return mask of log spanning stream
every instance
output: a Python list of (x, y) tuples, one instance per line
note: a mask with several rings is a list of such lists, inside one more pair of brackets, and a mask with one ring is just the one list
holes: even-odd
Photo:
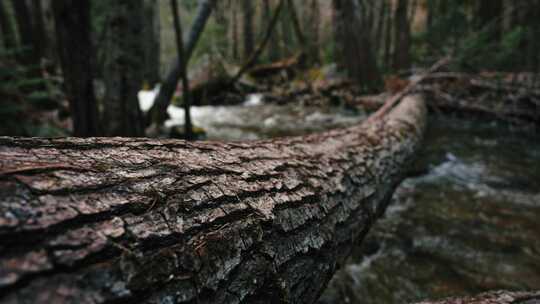
[[(486, 290), (501, 289), (540, 290), (540, 241), (538, 237), (540, 210), (540, 140), (538, 136), (508, 130), (506, 126), (484, 123), (467, 123), (461, 120), (436, 118), (430, 121), (425, 143), (414, 171), (415, 176), (406, 180), (398, 189), (384, 218), (378, 221), (363, 243), (352, 248), (352, 257), (345, 260), (318, 303), (401, 303), (458, 295), (473, 294)], [(187, 295), (179, 293), (170, 286), (189, 280), (189, 275), (175, 277), (165, 276), (171, 261), (180, 261), (166, 255), (154, 263), (144, 263), (144, 254), (155, 247), (165, 248), (177, 239), (167, 236), (167, 227), (145, 228), (140, 221), (132, 221), (134, 236), (146, 234), (142, 253), (123, 239), (124, 226), (114, 226), (107, 230), (107, 240), (117, 240), (105, 246), (101, 238), (93, 238), (91, 230), (79, 229), (72, 235), (53, 238), (62, 230), (39, 232), (29, 242), (10, 240), (19, 250), (14, 250), (0, 240), (0, 254), (9, 254), (14, 258), (2, 260), (0, 268), (0, 303), (18, 301), (24, 303), (49, 302), (53, 299), (69, 301), (74, 299), (89, 303), (102, 302), (105, 298), (167, 303), (195, 301)], [(248, 107), (200, 107), (195, 109), (195, 123), (205, 128), (210, 139), (256, 139), (287, 135), (298, 135), (359, 123), (366, 115), (333, 108), (324, 110), (293, 105), (275, 106), (262, 104)], [(94, 289), (91, 293), (80, 288), (80, 282), (73, 280), (77, 271), (94, 267), (110, 267), (104, 262), (114, 257), (119, 254), (117, 272), (89, 271), (83, 277)], [(161, 194), (158, 190), (149, 201), (151, 208), (141, 205), (135, 215), (144, 215), (162, 207)], [(51, 241), (48, 255), (23, 253), (34, 244), (41, 244)], [(242, 279), (230, 285), (217, 284), (217, 290), (227, 287), (230, 291), (249, 280), (233, 267), (232, 273)], [(137, 276), (134, 269), (147, 265), (148, 272), (164, 275), (152, 278)], [(131, 280), (129, 287), (144, 290), (142, 294), (130, 294), (124, 280)], [(297, 280), (305, 280), (300, 267), (290, 268), (290, 273), (298, 272)], [(43, 210), (60, 216), (65, 210)], [(85, 218), (84, 227), (94, 220), (92, 216)], [(105, 257), (96, 256), (92, 251), (101, 252), (104, 248)], [(24, 261), (25, 269), (17, 268), (17, 261)], [(87, 242), (77, 242), (76, 237), (85, 237)], [(118, 276), (121, 271), (127, 271), (128, 276)], [(38, 291), (45, 286), (58, 288)], [(51, 217), (49, 224), (61, 218)], [(256, 286), (260, 281), (251, 281), (251, 285)], [(226, 261), (215, 261), (215, 266)], [(107, 219), (118, 221), (117, 216)], [(120, 207), (118, 217), (123, 218)], [(258, 218), (266, 218), (263, 212)], [(6, 226), (5, 218), (0, 224)], [(299, 288), (307, 285), (295, 284)]]
[(362, 240), (373, 224), (384, 212), (397, 185), (401, 182), (406, 168), (419, 149), (425, 128), (426, 108), (422, 96), (408, 96), (384, 117), (365, 124), (304, 136), (252, 142), (189, 142), (174, 140), (111, 138), (76, 139), (0, 138), (0, 301), (8, 303), (277, 303), (314, 303), (337, 268), (343, 265), (355, 242)]

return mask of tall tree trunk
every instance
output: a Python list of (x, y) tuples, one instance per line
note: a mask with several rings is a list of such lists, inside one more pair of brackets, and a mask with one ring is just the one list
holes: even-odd
[[(153, 122), (159, 125), (165, 121), (167, 116), (167, 109), (173, 96), (182, 73), (181, 61), (178, 57), (162, 85), (153, 107), (149, 113), (149, 115)], [(195, 19), (191, 28), (186, 42), (184, 43), (185, 47), (185, 59), (183, 59), (187, 67), (194, 49), (206, 25), (208, 19), (211, 14), (217, 0), (200, 0)]]
[(104, 56), (104, 70), (105, 92), (103, 118), (104, 131), (107, 136), (144, 136), (142, 114), (139, 108), (137, 93), (141, 88), (143, 80), (145, 52), (141, 38), (143, 36), (142, 23), (144, 16), (143, 12), (144, 8), (143, 0), (116, 0), (109, 3), (109, 16), (106, 24), (107, 28), (105, 43), (106, 52)]
[(144, 47), (144, 55), (145, 53), (143, 80), (150, 85), (154, 85), (160, 81), (160, 35), (160, 13), (158, 0), (144, 0), (143, 37), (144, 37), (140, 43), (142, 43)]
[(254, 47), (253, 17), (254, 13), (253, 0), (242, 0), (243, 26), (243, 44), (244, 58), (247, 59), (253, 53)]
[(379, 5), (379, 9), (377, 13), (375, 29), (373, 30), (374, 36), (372, 37), (372, 41), (374, 41), (374, 53), (377, 59), (380, 59), (380, 53), (381, 45), (384, 39), (383, 34), (383, 30), (385, 23), (385, 18), (387, 10), (387, 2), (386, 0), (378, 1)]
[[(271, 35), (269, 43), (270, 47), (266, 50), (268, 50), (268, 58), (271, 62), (278, 61), (281, 56), (280, 47), (280, 41), (278, 35), (278, 31), (274, 30)], [(272, 13), (270, 0), (263, 0), (263, 11), (262, 26), (259, 28), (263, 29), (268, 28), (271, 22)]]
[(0, 28), (2, 32), (2, 38), (4, 45), (7, 49), (11, 49), (15, 48), (17, 44), (15, 31), (12, 24), (10, 16), (7, 11), (5, 5), (6, 4), (4, 1), (0, 1)]
[(397, 71), (409, 69), (411, 64), (410, 55), (410, 26), (409, 22), (408, 15), (409, 0), (398, 0), (395, 15), (394, 33), (395, 37), (394, 39), (395, 43), (394, 58), (393, 65), (394, 63), (394, 69)]
[(32, 18), (33, 40), (34, 51), (38, 64), (40, 60), (46, 56), (46, 51), (48, 48), (48, 43), (47, 39), (45, 23), (42, 4), (43, 0), (31, 0), (32, 8)]
[(0, 138), (0, 259), (1, 302), (12, 303), (314, 303), (336, 269), (344, 264), (355, 243), (362, 240), (374, 222), (384, 213), (393, 191), (403, 177), (404, 169), (419, 147), (425, 122), (425, 106), (421, 99), (407, 98), (384, 119), (376, 122), (304, 137), (242, 143), (205, 142), (189, 143), (184, 141), (116, 138), (72, 139)]
[(183, 41), (183, 32), (181, 24), (180, 16), (178, 10), (178, 5), (177, 0), (171, 0), (171, 6), (173, 17), (175, 32), (175, 38), (177, 47), (178, 57), (180, 60), (182, 77), (182, 81), (183, 95), (182, 93), (185, 119), (185, 138), (189, 140), (194, 139), (190, 112), (191, 96), (188, 77), (187, 72), (184, 52), (185, 52)]
[(99, 126), (97, 106), (93, 88), (93, 78), (92, 61), (93, 55), (90, 34), (90, 5), (89, 0), (52, 0), (57, 41), (64, 82), (65, 91), (69, 102), (73, 125), (73, 135), (83, 137), (97, 136), (101, 134)]
[(281, 36), (283, 47), (283, 53), (284, 57), (290, 56), (293, 52), (296, 46), (294, 42), (294, 32), (292, 22), (292, 18), (290, 12), (290, 7), (287, 5), (283, 7), (283, 13), (281, 16), (280, 24), (281, 26)]
[(339, 66), (347, 72), (349, 77), (355, 80), (362, 86), (369, 90), (375, 90), (381, 83), (381, 78), (369, 39), (370, 30), (361, 27), (360, 13), (358, 0), (333, 0), (334, 18), (336, 46), (336, 50)]

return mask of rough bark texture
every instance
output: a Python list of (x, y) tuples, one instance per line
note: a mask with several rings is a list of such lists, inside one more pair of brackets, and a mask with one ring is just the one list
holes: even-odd
[(309, 136), (242, 143), (201, 142), (191, 143), (185, 141), (117, 138), (67, 139), (30, 139), (0, 137), (0, 303), (313, 303), (336, 269), (343, 264), (355, 241), (360, 241), (373, 223), (384, 211), (395, 186), (401, 181), (403, 169), (419, 146), (425, 123), (425, 106), (421, 98), (408, 97), (385, 118), (376, 122)]
[(432, 302), (428, 301), (419, 303), (417, 304), (540, 304), (540, 292), (517, 292), (499, 291), (491, 292), (472, 297), (456, 298), (443, 300), (443, 301)]

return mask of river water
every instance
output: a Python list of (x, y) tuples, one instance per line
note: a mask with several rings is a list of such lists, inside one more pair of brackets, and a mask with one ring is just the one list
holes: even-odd
[[(506, 125), (484, 122), (471, 123), (458, 118), (431, 118), (423, 149), (415, 166), (417, 174), (407, 179), (398, 189), (384, 218), (377, 223), (361, 246), (356, 248), (347, 265), (335, 275), (318, 303), (357, 303), (368, 304), (405, 303), (427, 298), (434, 299), (454, 295), (465, 295), (493, 289), (540, 289), (540, 135), (511, 129)], [(337, 108), (324, 109), (308, 108), (298, 105), (274, 106), (251, 102), (249, 106), (219, 107), (199, 107), (193, 109), (195, 125), (205, 128), (209, 139), (241, 140), (304, 134), (357, 123), (366, 117), (362, 112)], [(183, 114), (176, 109), (173, 121), (180, 122)]]

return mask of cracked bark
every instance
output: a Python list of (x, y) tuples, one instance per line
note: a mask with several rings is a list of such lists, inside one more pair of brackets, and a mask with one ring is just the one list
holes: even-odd
[(213, 303), (313, 303), (336, 269), (343, 264), (354, 243), (362, 240), (373, 222), (384, 212), (393, 191), (402, 178), (403, 169), (419, 146), (425, 123), (425, 106), (421, 97), (408, 97), (385, 117), (374, 122), (319, 134), (264, 141), (230, 143), (118, 138), (50, 139), (0, 137), (0, 303)]

